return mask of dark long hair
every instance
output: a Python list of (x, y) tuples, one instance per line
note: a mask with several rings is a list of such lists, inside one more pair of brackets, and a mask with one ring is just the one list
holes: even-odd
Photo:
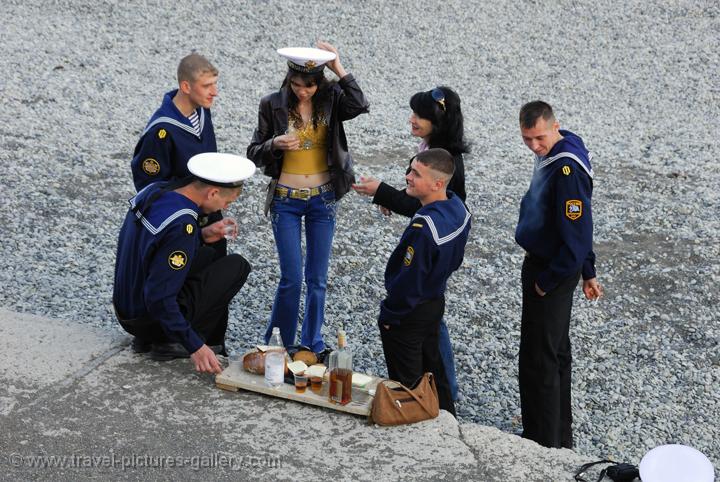
[(410, 107), (416, 115), (432, 122), (432, 130), (428, 142), (430, 148), (442, 148), (454, 155), (469, 152), (469, 146), (464, 137), (464, 124), (460, 99), (457, 93), (447, 86), (441, 86), (437, 88), (443, 91), (445, 108), (444, 110), (441, 103), (435, 100), (432, 95), (433, 90), (420, 92), (413, 95), (410, 100)]
[(289, 69), (280, 88), (286, 89), (288, 96), (288, 110), (291, 115), (294, 114), (297, 118), (301, 118), (296, 109), (298, 103), (298, 99), (292, 89), (290, 83), (293, 79), (302, 83), (306, 86), (317, 85), (317, 90), (311, 99), (312, 105), (312, 117), (313, 127), (317, 128), (319, 122), (324, 111), (323, 106), (330, 93), (330, 88), (332, 84), (324, 75), (324, 70), (314, 73), (304, 73)]

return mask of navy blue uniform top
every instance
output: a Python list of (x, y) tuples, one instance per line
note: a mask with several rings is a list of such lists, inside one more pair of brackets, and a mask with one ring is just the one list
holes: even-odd
[(595, 255), (592, 249), (593, 239), (591, 200), (593, 185), (592, 156), (585, 147), (581, 138), (569, 131), (559, 130), (563, 138), (557, 142), (545, 158), (536, 156), (535, 168), (529, 189), (521, 201), (518, 223), (515, 234), (516, 242), (533, 256), (546, 260), (549, 266), (537, 277), (536, 284), (545, 292), (551, 291), (563, 280), (581, 270), (583, 279), (595, 278)]
[(200, 135), (198, 136), (189, 119), (180, 112), (171, 99), (178, 93), (176, 89), (165, 94), (160, 107), (152, 116), (135, 147), (131, 168), (135, 187), (137, 191), (154, 182), (185, 177), (191, 175), (187, 169), (187, 162), (193, 155), (205, 152), (217, 152), (217, 148), (210, 110), (200, 107), (196, 110), (199, 120)]
[(438, 298), (444, 295), (448, 278), (461, 265), (464, 255), (464, 251), (471, 225), (469, 212), (458, 196), (448, 190), (448, 200), (434, 202), (420, 208), (412, 219), (403, 234), (398, 245), (389, 258), (385, 273), (385, 286), (388, 294), (381, 304), (379, 323), (394, 325), (400, 324), (407, 315), (422, 302)]
[(201, 241), (197, 220), (199, 208), (193, 201), (174, 191), (165, 191), (146, 208), (147, 199), (168, 184), (168, 181), (149, 185), (130, 200), (130, 207), (120, 232), (116, 258), (113, 300), (116, 308), (121, 316), (126, 319), (149, 317), (158, 321), (169, 338), (182, 344), (192, 354), (203, 345), (203, 341), (192, 328), (181, 312), (177, 300), (178, 293), (183, 285), (193, 259)]

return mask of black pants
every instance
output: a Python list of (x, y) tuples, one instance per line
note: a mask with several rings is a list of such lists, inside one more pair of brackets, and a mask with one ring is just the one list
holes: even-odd
[[(177, 297), (177, 302), (184, 317), (207, 345), (224, 345), (228, 321), (228, 305), (246, 281), (251, 269), (249, 263), (239, 254), (221, 256), (217, 250), (211, 247), (204, 246), (197, 251), (186, 279)], [(148, 317), (128, 320), (120, 318), (120, 323), (127, 332), (139, 338), (156, 343), (163, 343), (171, 341), (163, 330), (159, 321)]]
[(446, 410), (455, 416), (455, 409), (441, 356), (438, 347), (438, 334), (440, 321), (444, 313), (444, 298), (420, 304), (400, 325), (394, 325), (387, 329), (380, 323), (381, 337), (389, 378), (399, 382), (408, 387), (412, 387), (425, 372), (432, 372), (436, 381), (440, 408)]
[(571, 348), (569, 336), (569, 327), (574, 290), (578, 284), (579, 272), (563, 281), (554, 289), (542, 297), (536, 293), (534, 286), (538, 275), (548, 266), (545, 262), (533, 257), (525, 257), (522, 268), (522, 304), (521, 337), (519, 355), (519, 381), (523, 429), (523, 436), (547, 447), (563, 447), (572, 448), (571, 379)]

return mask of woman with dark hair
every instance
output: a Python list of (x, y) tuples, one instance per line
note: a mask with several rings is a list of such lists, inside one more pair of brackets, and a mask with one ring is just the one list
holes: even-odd
[[(446, 188), (455, 193), (465, 202), (466, 197), (463, 154), (469, 152), (469, 147), (464, 138), (464, 129), (460, 98), (450, 87), (441, 86), (429, 91), (415, 93), (410, 100), (411, 114), (409, 120), (412, 136), (422, 138), (417, 150), (421, 152), (430, 148), (443, 148), (452, 154), (455, 164), (455, 173)], [(361, 194), (373, 196), (373, 202), (383, 208), (385, 215), (394, 212), (410, 217), (420, 208), (420, 202), (406, 194), (405, 190), (398, 190), (385, 183), (370, 177), (361, 177), (361, 183), (353, 185), (354, 190)]]
[[(421, 139), (417, 149), (419, 153), (431, 148), (444, 148), (454, 157), (455, 171), (447, 187), (465, 202), (466, 196), (463, 154), (469, 152), (469, 147), (464, 138), (464, 129), (460, 98), (450, 87), (440, 86), (431, 90), (415, 93), (410, 100), (411, 114), (409, 119), (412, 135)], [(373, 197), (373, 203), (378, 204), (384, 214), (389, 215), (393, 212), (412, 217), (421, 206), (420, 201), (408, 195), (405, 189), (399, 190), (385, 183), (370, 177), (361, 177), (361, 183), (352, 186), (355, 191), (361, 194)], [(440, 350), (450, 386), (453, 400), (457, 400), (458, 388), (455, 373), (452, 349), (446, 324), (443, 319), (440, 324), (439, 340)]]
[[(354, 180), (353, 161), (348, 149), (342, 122), (368, 111), (368, 104), (363, 93), (352, 75), (346, 72), (340, 61), (337, 49), (327, 42), (318, 42), (319, 49), (288, 48), (277, 51), (288, 59), (289, 70), (279, 91), (265, 96), (260, 100), (258, 124), (246, 154), (272, 178), (268, 198), (272, 215), (272, 226), (280, 264), (281, 275), (265, 337), (266, 344), (274, 327), (279, 327), (285, 347), (295, 344), (303, 276), (303, 256), (301, 250), (301, 225), (304, 217), (306, 237), (304, 277), (306, 285), (305, 309), (300, 342), (318, 354), (326, 351), (321, 332), (323, 321), (328, 268), (335, 225), (336, 203), (349, 189)], [(337, 75), (339, 82), (329, 82), (323, 72), (325, 65)]]

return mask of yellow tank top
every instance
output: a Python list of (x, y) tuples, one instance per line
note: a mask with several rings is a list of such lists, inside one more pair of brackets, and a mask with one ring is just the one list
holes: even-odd
[(327, 158), (327, 123), (324, 118), (319, 121), (316, 129), (311, 121), (307, 126), (299, 128), (295, 127), (297, 124), (291, 115), (289, 119), (289, 132), (298, 135), (300, 142), (300, 146), (299, 150), (284, 151), (282, 171), (289, 174), (316, 174), (328, 171)]

